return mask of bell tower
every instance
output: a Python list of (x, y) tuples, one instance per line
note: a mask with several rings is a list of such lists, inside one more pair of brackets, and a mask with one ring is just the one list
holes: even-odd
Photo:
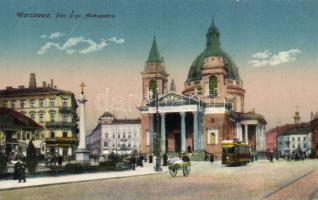
[(155, 97), (155, 93), (158, 87), (158, 92), (159, 96), (167, 93), (168, 91), (168, 78), (169, 74), (165, 71), (164, 60), (162, 56), (161, 58), (157, 45), (156, 38), (154, 35), (152, 46), (147, 60), (144, 69), (142, 73), (143, 99), (143, 105)]

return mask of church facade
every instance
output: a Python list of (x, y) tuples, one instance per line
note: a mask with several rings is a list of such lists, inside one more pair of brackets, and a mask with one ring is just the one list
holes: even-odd
[(158, 131), (160, 139), (160, 146), (161, 152), (179, 152), (206, 151), (213, 154), (220, 155), (222, 151), (221, 144), (223, 140), (234, 140), (249, 144), (254, 152), (265, 150), (265, 144), (264, 131), (266, 122), (263, 116), (255, 113), (254, 111), (248, 112), (244, 112), (244, 104), (245, 90), (236, 65), (229, 55), (222, 48), (220, 42), (220, 33), (213, 21), (206, 35), (207, 40), (205, 50), (197, 56), (190, 67), (187, 78), (184, 85), (184, 90), (180, 93), (176, 93), (173, 79), (169, 88), (168, 79), (169, 75), (166, 70), (164, 60), (161, 56), (158, 49), (156, 38), (154, 38), (151, 49), (142, 74), (143, 98), (142, 104), (139, 109), (141, 117), (141, 148), (142, 152), (153, 152), (155, 147), (154, 142), (154, 137)]

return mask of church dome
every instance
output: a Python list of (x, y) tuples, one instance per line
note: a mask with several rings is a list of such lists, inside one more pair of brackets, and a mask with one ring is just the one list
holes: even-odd
[(186, 82), (196, 81), (197, 80), (201, 80), (201, 68), (203, 68), (204, 62), (206, 57), (213, 56), (218, 56), (223, 57), (225, 68), (226, 72), (227, 70), (227, 75), (226, 79), (240, 81), (240, 78), (237, 66), (236, 65), (232, 59), (222, 48), (219, 40), (220, 34), (218, 30), (213, 21), (212, 22), (212, 23), (208, 30), (207, 35), (206, 33), (207, 41), (207, 42), (205, 50), (196, 57), (192, 64), (188, 73), (187, 81)]

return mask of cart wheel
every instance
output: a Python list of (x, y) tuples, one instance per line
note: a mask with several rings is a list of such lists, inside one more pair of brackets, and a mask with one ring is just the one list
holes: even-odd
[(188, 175), (189, 177), (190, 171), (190, 167), (184, 167), (183, 170), (183, 175), (187, 177)]
[(177, 171), (179, 170), (175, 169), (170, 169), (170, 174), (173, 178), (174, 177), (177, 175)]

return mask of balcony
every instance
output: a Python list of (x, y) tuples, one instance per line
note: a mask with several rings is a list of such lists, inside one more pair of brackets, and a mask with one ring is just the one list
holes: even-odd
[(60, 107), (59, 110), (60, 113), (72, 113), (73, 110), (76, 110), (71, 107)]
[(46, 122), (46, 128), (54, 128), (52, 129), (57, 128), (72, 128), (77, 126), (76, 122), (69, 122), (53, 121), (48, 121), (50, 122)]

